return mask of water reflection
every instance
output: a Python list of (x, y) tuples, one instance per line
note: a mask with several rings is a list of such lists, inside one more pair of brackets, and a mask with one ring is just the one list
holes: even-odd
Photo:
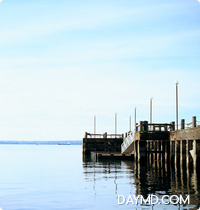
[(116, 161), (104, 160), (100, 162), (93, 161), (89, 161), (91, 160), (87, 158), (84, 162), (83, 165), (84, 172), (86, 182), (93, 182), (94, 186), (93, 185), (93, 189), (95, 192), (96, 195), (96, 182), (104, 180), (105, 181), (110, 180), (114, 180), (115, 190), (115, 194), (117, 194), (117, 179), (123, 178), (120, 174), (120, 173), (123, 174), (122, 167), (123, 169), (122, 164), (124, 164), (120, 161)]
[[(135, 161), (104, 160), (98, 161), (93, 161), (88, 157), (83, 156), (83, 170), (85, 181), (93, 183), (93, 189), (95, 194), (100, 193), (101, 189), (95, 187), (99, 183), (104, 183), (104, 181), (112, 180), (113, 190), (106, 193), (116, 194), (116, 196), (120, 194), (125, 195), (141, 195), (145, 198), (152, 194), (156, 195), (160, 198), (164, 195), (181, 195), (185, 197), (190, 194), (190, 205), (188, 204), (183, 206), (181, 205), (164, 205), (164, 204), (152, 206), (145, 206), (145, 209), (168, 209), (166, 208), (175, 209), (198, 209), (200, 206), (200, 172), (197, 166), (197, 171), (191, 166), (187, 168), (185, 164), (172, 164), (168, 159), (166, 160), (164, 156), (160, 157), (155, 156), (155, 154), (150, 154), (146, 156), (146, 160), (143, 164), (139, 164)], [(121, 208), (121, 206), (116, 206), (116, 208)], [(128, 208), (127, 206), (123, 206), (122, 209), (125, 207)]]

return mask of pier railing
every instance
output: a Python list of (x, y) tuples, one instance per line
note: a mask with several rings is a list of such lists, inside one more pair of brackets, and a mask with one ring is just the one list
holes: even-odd
[(133, 143), (135, 138), (135, 134), (133, 132), (129, 132), (127, 136), (121, 146), (121, 153), (125, 153), (125, 152), (129, 146)]
[(107, 132), (106, 132), (102, 134), (93, 134), (86, 132), (85, 133), (85, 137), (83, 138), (100, 138), (104, 139), (109, 138), (107, 139), (112, 138), (123, 138), (123, 134), (107, 134)]
[(178, 126), (178, 130), (180, 130), (192, 128), (199, 127), (200, 125), (200, 121), (197, 120), (195, 115), (194, 117), (193, 115), (192, 120), (192, 122), (186, 123), (185, 124), (185, 119), (181, 119), (181, 122)]
[(125, 138), (121, 146), (121, 151), (123, 154), (127, 153), (131, 153), (133, 151), (135, 136), (139, 131), (139, 133), (146, 132), (150, 134), (163, 133), (168, 132), (174, 130), (174, 123), (169, 124), (165, 123), (150, 123), (149, 125), (148, 121), (140, 121), (140, 124), (138, 125), (136, 125), (136, 132), (134, 133), (132, 132), (125, 133)]
[[(193, 122), (189, 122), (191, 123), (186, 123), (185, 126), (186, 130), (188, 128), (193, 128), (194, 127)], [(200, 121), (196, 121), (196, 126), (199, 127), (200, 125)], [(180, 125), (180, 130), (181, 128), (181, 123)]]
[(154, 132), (161, 131), (159, 132), (166, 131), (170, 131), (174, 130), (175, 126), (174, 127), (174, 123), (169, 124), (165, 123), (164, 124), (162, 123), (152, 123), (152, 124), (150, 123), (149, 125), (148, 121), (140, 121), (140, 124), (138, 125), (136, 125), (136, 132), (139, 131), (141, 132), (142, 131)]
[(157, 131), (171, 131), (172, 129), (172, 125), (170, 124), (148, 124), (148, 131), (154, 131), (152, 132)]

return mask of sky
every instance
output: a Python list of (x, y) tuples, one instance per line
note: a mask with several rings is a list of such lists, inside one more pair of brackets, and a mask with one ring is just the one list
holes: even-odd
[(175, 120), (175, 82), (179, 81), (178, 89), (179, 107), (179, 119), (185, 119), (187, 124), (192, 121), (192, 116), (196, 116), (200, 122), (200, 2), (196, 0), (170, 0), (166, 1), (154, 0), (145, 0), (141, 1), (133, 0), (95, 0), (61, 0), (57, 1), (49, 0), (20, 0), (16, 1), (10, 0), (0, 0), (0, 140), (79, 140), (83, 138), (85, 131), (93, 133), (94, 114), (97, 120), (97, 133), (114, 133), (114, 117), (117, 112), (117, 133), (126, 133), (129, 129), (129, 117), (132, 116), (132, 128), (134, 123), (134, 112), (135, 106), (137, 111), (137, 122), (144, 120), (149, 120), (149, 110), (150, 98), (153, 97), (153, 123), (168, 123)]

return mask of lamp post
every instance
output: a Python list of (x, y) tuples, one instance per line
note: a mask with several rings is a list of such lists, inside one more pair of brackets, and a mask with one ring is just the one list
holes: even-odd
[(117, 133), (117, 113), (115, 113), (115, 136)]
[(94, 134), (96, 134), (96, 114), (94, 117)]
[(174, 84), (176, 84), (176, 130), (178, 130), (178, 86), (179, 82), (178, 81)]
[(150, 100), (150, 124), (152, 124), (152, 103), (153, 97), (151, 97)]
[(135, 133), (136, 131), (136, 106), (135, 108)]

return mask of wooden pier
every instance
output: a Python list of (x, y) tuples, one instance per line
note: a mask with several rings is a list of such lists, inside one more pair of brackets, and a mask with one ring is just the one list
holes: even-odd
[[(200, 160), (200, 127), (197, 123), (196, 117), (192, 117), (192, 123), (186, 124), (184, 119), (181, 120), (181, 125), (179, 130), (175, 130), (175, 123), (148, 123), (148, 121), (142, 121), (136, 126), (135, 133), (129, 131), (123, 135), (116, 135), (118, 136), (103, 134), (90, 134), (86, 133), (85, 138), (83, 138), (83, 150), (84, 154), (90, 154), (90, 156), (83, 156), (83, 160), (90, 163), (92, 159), (95, 166), (96, 162), (109, 165), (111, 161), (116, 163), (118, 159), (120, 164), (125, 164), (132, 170), (136, 188), (135, 195), (143, 195), (147, 197), (149, 194), (153, 194), (157, 191), (164, 191), (168, 194), (172, 194), (190, 195), (190, 203), (197, 207), (192, 208), (194, 209), (198, 209), (200, 205), (198, 197), (200, 191), (199, 187), (200, 173), (200, 167), (198, 167)], [(110, 150), (108, 148), (108, 142), (112, 142)], [(132, 160), (134, 161), (119, 161), (124, 159)], [(184, 206), (184, 209), (191, 209), (191, 207)], [(90, 166), (88, 172), (91, 173)]]
[[(148, 121), (140, 121), (140, 124), (136, 126), (136, 130), (134, 138), (134, 139), (133, 143), (132, 141), (133, 147), (132, 153), (134, 153), (134, 157), (138, 162), (142, 163), (146, 161), (147, 155), (151, 153), (153, 156), (159, 158), (160, 154), (164, 154), (166, 158), (166, 162), (170, 151), (170, 132), (174, 130), (174, 124), (173, 122), (169, 124), (165, 123), (160, 123), (149, 124)], [(128, 146), (127, 147), (123, 152), (124, 154), (129, 149)], [(126, 141), (126, 139), (123, 140)]]
[(121, 153), (121, 145), (123, 142), (123, 134), (107, 134), (107, 132), (106, 132), (103, 134), (91, 134), (86, 132), (84, 137), (83, 140), (82, 146), (82, 150), (84, 154), (89, 154), (92, 152), (116, 152)]
[(85, 133), (85, 137), (83, 139), (83, 154), (91, 154), (98, 159), (103, 158), (115, 158), (120, 159), (127, 158), (131, 158), (135, 160), (141, 164), (145, 164), (147, 159), (152, 162), (152, 161), (163, 162), (163, 161), (167, 163), (170, 160), (171, 163), (176, 164), (187, 167), (192, 164), (193, 167), (196, 168), (197, 164), (200, 160), (200, 126), (197, 126), (196, 117), (193, 117), (192, 122), (190, 128), (185, 127), (185, 120), (181, 120), (181, 126), (180, 130), (175, 130), (175, 122), (167, 123), (148, 123), (148, 121), (140, 121), (139, 125), (136, 126), (136, 133), (129, 132), (124, 134), (95, 134)]
[(185, 121), (183, 118), (181, 121), (181, 129), (170, 133), (170, 152), (171, 160), (174, 161), (174, 164), (178, 164), (183, 165), (189, 167), (189, 165), (193, 164), (194, 168), (198, 167), (197, 166), (197, 162), (200, 161), (200, 126), (197, 126), (196, 121), (196, 117), (193, 117), (192, 123), (190, 128), (185, 128)]

